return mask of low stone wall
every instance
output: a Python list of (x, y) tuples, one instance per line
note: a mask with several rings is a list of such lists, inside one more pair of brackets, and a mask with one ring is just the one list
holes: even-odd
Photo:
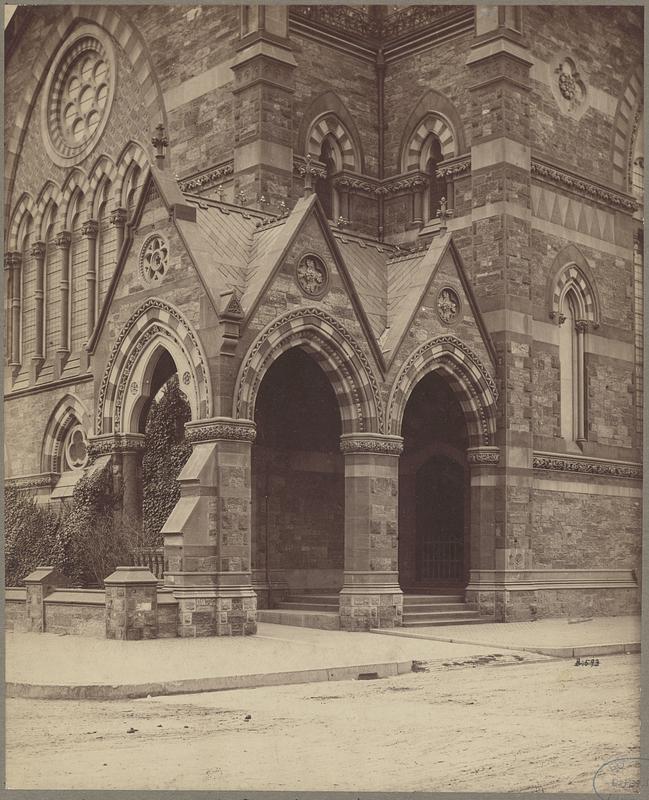
[(5, 631), (12, 632), (24, 632), (27, 628), (26, 601), (26, 589), (22, 588), (7, 587), (5, 591), (4, 623)]
[(105, 633), (105, 592), (101, 590), (66, 589), (54, 591), (44, 599), (44, 630), (49, 633), (79, 635), (94, 637), (103, 637)]

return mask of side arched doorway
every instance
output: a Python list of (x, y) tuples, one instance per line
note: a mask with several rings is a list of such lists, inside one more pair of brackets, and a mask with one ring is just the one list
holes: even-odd
[(336, 595), (343, 585), (344, 553), (344, 462), (340, 451), (341, 419), (337, 398), (329, 379), (313, 357), (299, 347), (294, 347), (278, 357), (266, 372), (260, 386), (255, 406), (256, 439), (252, 449), (252, 569), (259, 607), (272, 607), (289, 595), (296, 596), (311, 593)]
[(413, 389), (405, 408), (402, 426), (404, 450), (400, 460), (399, 479), (400, 492), (399, 515), (399, 565), (400, 583), (404, 592), (422, 593), (464, 589), (468, 581), (470, 558), (470, 478), (466, 455), (468, 444), (468, 433), (463, 411), (451, 387), (439, 371), (433, 371), (422, 378)]

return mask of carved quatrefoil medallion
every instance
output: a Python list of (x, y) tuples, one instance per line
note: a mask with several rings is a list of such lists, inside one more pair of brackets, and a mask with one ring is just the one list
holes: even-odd
[(456, 322), (460, 315), (461, 301), (456, 291), (449, 287), (444, 287), (439, 292), (437, 300), (437, 310), (440, 320), (445, 324), (450, 325)]
[(309, 297), (320, 297), (326, 292), (329, 280), (329, 274), (326, 266), (321, 258), (313, 254), (306, 254), (301, 258), (296, 269), (296, 280), (301, 290)]

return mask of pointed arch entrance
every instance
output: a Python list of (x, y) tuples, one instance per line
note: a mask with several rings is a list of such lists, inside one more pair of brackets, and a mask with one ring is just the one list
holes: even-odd
[(268, 598), (264, 597), (266, 589), (257, 590), (261, 605), (275, 605), (288, 594), (295, 596), (318, 592), (334, 595), (342, 588), (344, 563), (344, 463), (340, 449), (341, 417), (336, 395), (328, 377), (313, 357), (305, 350), (295, 347), (281, 354), (271, 365), (262, 379), (255, 405), (256, 438), (252, 448), (252, 565), (258, 587), (268, 585)]
[(429, 589), (460, 588), (467, 584), (470, 559), (470, 543), (469, 472), (466, 455), (468, 440), (466, 425), (461, 407), (449, 384), (437, 370), (424, 376), (414, 388), (406, 405), (402, 426), (404, 449), (400, 460), (399, 479), (400, 492), (399, 525), (399, 570), (402, 589), (407, 592)]

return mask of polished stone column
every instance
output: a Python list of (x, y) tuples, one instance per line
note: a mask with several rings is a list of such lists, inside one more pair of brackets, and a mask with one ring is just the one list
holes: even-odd
[(96, 250), (96, 242), (99, 229), (99, 224), (97, 220), (89, 219), (82, 224), (82, 235), (86, 238), (88, 245), (87, 257), (86, 288), (87, 299), (86, 334), (88, 341), (91, 337), (96, 323), (96, 287), (97, 283)]
[(10, 303), (11, 334), (10, 339), (9, 364), (15, 367), (20, 366), (20, 334), (21, 312), (21, 280), (22, 258), (20, 252), (8, 252), (5, 257), (5, 263), (10, 271), (11, 298)]
[(35, 307), (35, 336), (34, 353), (32, 359), (39, 368), (45, 358), (44, 345), (44, 278), (46, 247), (45, 242), (41, 241), (37, 241), (32, 246), (31, 253), (35, 260), (36, 264)]
[(399, 457), (403, 448), (402, 437), (373, 434), (345, 434), (340, 438), (345, 464), (345, 540), (343, 588), (340, 593), (340, 612), (341, 628), (348, 630), (366, 630), (372, 628), (400, 626), (402, 617), (403, 598), (398, 575), (398, 481)]
[(116, 250), (118, 259), (124, 242), (127, 217), (127, 210), (123, 208), (119, 207), (110, 212), (110, 223), (115, 226), (117, 234)]

